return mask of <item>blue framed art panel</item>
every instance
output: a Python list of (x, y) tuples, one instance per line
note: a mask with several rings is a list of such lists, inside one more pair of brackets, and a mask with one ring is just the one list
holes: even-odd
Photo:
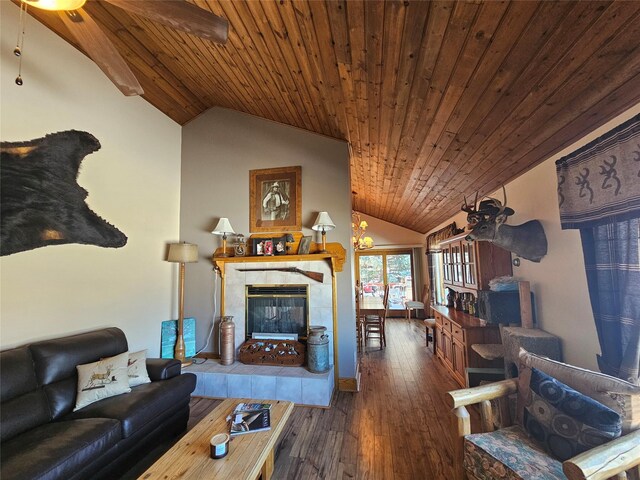
[[(177, 334), (177, 320), (168, 320), (162, 322), (161, 339), (161, 358), (174, 358), (174, 351)], [(186, 359), (196, 355), (195, 340), (195, 327), (196, 321), (194, 317), (184, 318), (184, 327), (185, 355)]]

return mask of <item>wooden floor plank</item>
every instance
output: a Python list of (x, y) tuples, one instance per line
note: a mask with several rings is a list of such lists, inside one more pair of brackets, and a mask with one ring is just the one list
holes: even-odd
[[(380, 351), (378, 341), (373, 340), (365, 347), (360, 359), (362, 383), (360, 393), (336, 392), (330, 409), (296, 406), (276, 446), (274, 479), (375, 479), (396, 480), (453, 478), (453, 459), (450, 427), (451, 419), (446, 400), (446, 392), (458, 388), (445, 369), (434, 356), (431, 347), (425, 347), (425, 331), (421, 320), (398, 318), (387, 319), (387, 347)], [(195, 397), (191, 402), (190, 429), (222, 401)], [(479, 421), (476, 413), (471, 411), (473, 428), (477, 430)]]

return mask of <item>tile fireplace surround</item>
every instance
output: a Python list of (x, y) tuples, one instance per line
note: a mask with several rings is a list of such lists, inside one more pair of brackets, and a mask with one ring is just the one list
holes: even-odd
[(197, 377), (196, 389), (192, 395), (197, 396), (217, 398), (243, 398), (288, 400), (297, 404), (324, 407), (329, 407), (334, 388), (334, 377), (333, 366), (328, 372), (321, 374), (313, 374), (303, 367), (284, 367), (249, 365), (245, 365), (237, 361), (232, 365), (227, 366), (221, 365), (218, 360), (207, 359), (205, 363), (188, 366), (183, 371), (194, 373)]
[[(246, 285), (309, 285), (309, 325), (320, 325), (326, 327), (330, 340), (329, 344), (331, 369), (324, 374), (313, 374), (304, 367), (245, 365), (236, 360), (235, 364), (227, 366), (220, 365), (219, 361), (208, 359), (205, 363), (188, 366), (183, 370), (196, 374), (198, 381), (193, 396), (200, 396), (222, 398), (246, 398), (288, 400), (299, 404), (329, 407), (335, 385), (333, 332), (334, 327), (332, 269), (329, 262), (325, 259), (310, 261), (269, 261), (252, 262), (249, 257), (240, 262), (231, 262), (225, 265), (222, 293), (223, 314), (232, 316), (235, 324), (235, 347), (237, 359), (239, 347), (245, 340)], [(238, 269), (253, 269), (286, 268), (295, 267), (301, 270), (324, 273), (322, 284), (297, 272), (266, 271), (242, 271)]]

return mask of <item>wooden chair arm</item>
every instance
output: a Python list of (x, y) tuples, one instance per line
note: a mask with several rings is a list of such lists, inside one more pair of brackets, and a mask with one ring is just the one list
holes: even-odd
[(640, 464), (640, 429), (571, 458), (563, 463), (563, 471), (569, 480), (603, 480), (615, 476)]
[(517, 392), (517, 379), (509, 379), (501, 381), (470, 388), (456, 390), (448, 392), (450, 399), (450, 406), (453, 409), (496, 399), (507, 396), (513, 393)]
[[(471, 388), (457, 390), (448, 392), (452, 411), (452, 438), (454, 450), (454, 479), (459, 480), (464, 480), (466, 477), (463, 466), (464, 446), (464, 437), (472, 432), (469, 414), (465, 407), (469, 405), (480, 404), (480, 408), (483, 431), (493, 431), (493, 415), (490, 400), (503, 398), (517, 391), (517, 379), (512, 379), (506, 380)], [(508, 407), (503, 400), (501, 407), (502, 415), (508, 416)]]

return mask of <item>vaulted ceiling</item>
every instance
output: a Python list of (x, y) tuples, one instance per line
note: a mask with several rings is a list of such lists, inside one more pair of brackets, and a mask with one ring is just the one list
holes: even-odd
[[(137, 17), (111, 5), (93, 0), (84, 7), (114, 42), (145, 90), (144, 98), (181, 125), (213, 106), (224, 107), (349, 141), (354, 208), (367, 214), (424, 233), (459, 211), (464, 195), (487, 194), (640, 101), (640, 1), (441, 1), (197, 0), (191, 2), (229, 20), (229, 41), (222, 46)], [(78, 46), (55, 14), (34, 9), (29, 12), (69, 42)]]

